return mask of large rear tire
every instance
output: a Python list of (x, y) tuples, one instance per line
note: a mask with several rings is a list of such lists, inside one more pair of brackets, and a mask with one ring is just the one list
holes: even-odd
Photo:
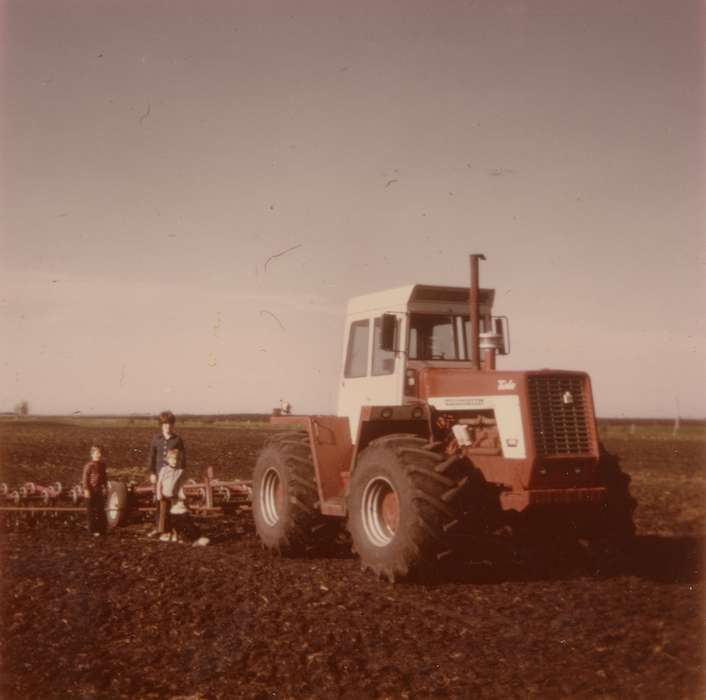
[(453, 535), (464, 519), (464, 505), (468, 503), (467, 494), (473, 478), (468, 461), (456, 456), (448, 458), (433, 451), (426, 440), (412, 435), (391, 435), (373, 441), (360, 454), (350, 481), (348, 497), (348, 525), (354, 549), (360, 557), (362, 566), (393, 582), (407, 578), (425, 578), (439, 567), (439, 561), (453, 553)]
[(329, 543), (335, 536), (338, 530), (336, 520), (321, 514), (314, 468), (307, 432), (287, 432), (276, 436), (269, 441), (259, 456), (253, 474), (252, 507), (256, 531), (265, 548), (286, 556), (300, 555)]

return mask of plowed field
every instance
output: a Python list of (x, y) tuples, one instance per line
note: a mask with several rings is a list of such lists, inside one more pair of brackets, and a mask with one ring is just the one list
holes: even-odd
[[(697, 698), (703, 697), (703, 619), (704, 441), (625, 438), (606, 439), (607, 448), (619, 454), (639, 504), (636, 516), (639, 535), (633, 552), (607, 563), (576, 552), (556, 552), (539, 560), (499, 547), (497, 552), (471, 553), (445, 579), (433, 584), (387, 584), (361, 572), (344, 539), (324, 557), (294, 560), (273, 558), (260, 549), (248, 515), (205, 523), (213, 545), (201, 549), (146, 540), (147, 522), (134, 522), (97, 541), (87, 536), (80, 518), (2, 519), (1, 675), (0, 695), (4, 700), (49, 698), (161, 698), (201, 700), (221, 698)], [(16, 485), (26, 481), (76, 483), (93, 440), (104, 444), (111, 477), (145, 479), (144, 463), (152, 429), (127, 425), (106, 426), (32, 421), (0, 424), (0, 480)], [(217, 476), (249, 478), (257, 453), (269, 433), (259, 427), (181, 427), (194, 477), (213, 464)]]

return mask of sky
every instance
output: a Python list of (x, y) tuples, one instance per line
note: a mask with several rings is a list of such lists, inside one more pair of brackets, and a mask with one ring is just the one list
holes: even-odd
[(6, 0), (1, 3), (0, 106), (0, 412), (26, 399), (33, 413), (249, 412), (266, 412), (286, 398), (297, 412), (334, 413), (340, 374), (345, 303), (350, 296), (415, 283), (468, 286), (468, 254), (485, 253), (480, 284), (497, 289), (495, 312), (510, 317), (513, 354), (498, 361), (499, 369), (571, 368), (590, 372), (599, 416), (706, 418), (706, 359), (704, 208), (704, 46), (702, 2), (557, 0), (399, 1), (196, 2), (143, 0)]

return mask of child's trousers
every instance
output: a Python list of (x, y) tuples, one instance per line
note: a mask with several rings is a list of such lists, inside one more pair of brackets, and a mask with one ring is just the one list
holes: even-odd
[(96, 491), (91, 491), (87, 503), (87, 511), (88, 531), (91, 533), (105, 534), (107, 527), (107, 523), (105, 511), (105, 498), (99, 489)]

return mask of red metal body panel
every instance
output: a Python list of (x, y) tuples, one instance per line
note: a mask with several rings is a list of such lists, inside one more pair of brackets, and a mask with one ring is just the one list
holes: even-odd
[(355, 449), (355, 455), (366, 447), (371, 440), (392, 433), (409, 433), (425, 437), (429, 437), (429, 413), (427, 405), (418, 405), (392, 406), (362, 406)]
[[(605, 490), (596, 483), (596, 469), (599, 459), (598, 438), (589, 376), (585, 373), (556, 370), (513, 372), (473, 370), (468, 368), (437, 368), (423, 367), (418, 370), (419, 399), (428, 403), (435, 399), (459, 397), (460, 403), (448, 402), (441, 412), (493, 411), (499, 421), (503, 421), (502, 408), (495, 412), (493, 397), (516, 396), (525, 450), (522, 458), (471, 451), (467, 454), (474, 467), (482, 473), (486, 481), (504, 487), (500, 500), (502, 509), (521, 511), (530, 506), (565, 503), (599, 503), (605, 498)], [(347, 418), (330, 416), (283, 416), (272, 418), (272, 423), (301, 426), (307, 430), (311, 446), (322, 512), (328, 515), (345, 516), (345, 489), (355, 456)], [(555, 416), (534, 393), (534, 405), (530, 396), (530, 382), (535, 387), (542, 382), (571, 380), (579, 393), (574, 402), (581, 417), (582, 440), (580, 450), (553, 452), (547, 449), (545, 435), (553, 432), (552, 421), (561, 419), (561, 411)], [(369, 441), (386, 434), (404, 432), (429, 437), (430, 431), (428, 407), (422, 403), (403, 406), (363, 406), (356, 450), (363, 449)], [(549, 411), (549, 417), (537, 423), (535, 413)], [(545, 399), (551, 404), (557, 397)], [(537, 440), (545, 446), (540, 449)]]
[[(559, 502), (570, 503), (596, 496), (596, 468), (599, 458), (598, 438), (593, 407), (590, 379), (586, 373), (550, 370), (515, 372), (474, 370), (467, 368), (427, 368), (419, 369), (419, 398), (426, 401), (441, 397), (489, 397), (518, 395), (522, 419), (522, 428), (526, 455), (522, 459), (509, 458), (499, 455), (478, 455), (470, 457), (474, 466), (481, 471), (487, 481), (509, 487), (510, 491), (504, 494), (501, 502), (505, 509), (521, 510), (536, 503)], [(587, 448), (579, 453), (554, 455), (540, 454), (536, 443), (528, 384), (529, 378), (574, 378), (582, 384), (581, 410), (585, 416)]]
[(304, 416), (288, 415), (286, 416), (274, 416), (270, 419), (273, 424), (281, 425), (302, 426), (307, 431), (311, 448), (322, 513), (326, 515), (345, 516), (344, 489), (353, 449), (350, 437), (349, 421), (347, 417), (327, 416)]

